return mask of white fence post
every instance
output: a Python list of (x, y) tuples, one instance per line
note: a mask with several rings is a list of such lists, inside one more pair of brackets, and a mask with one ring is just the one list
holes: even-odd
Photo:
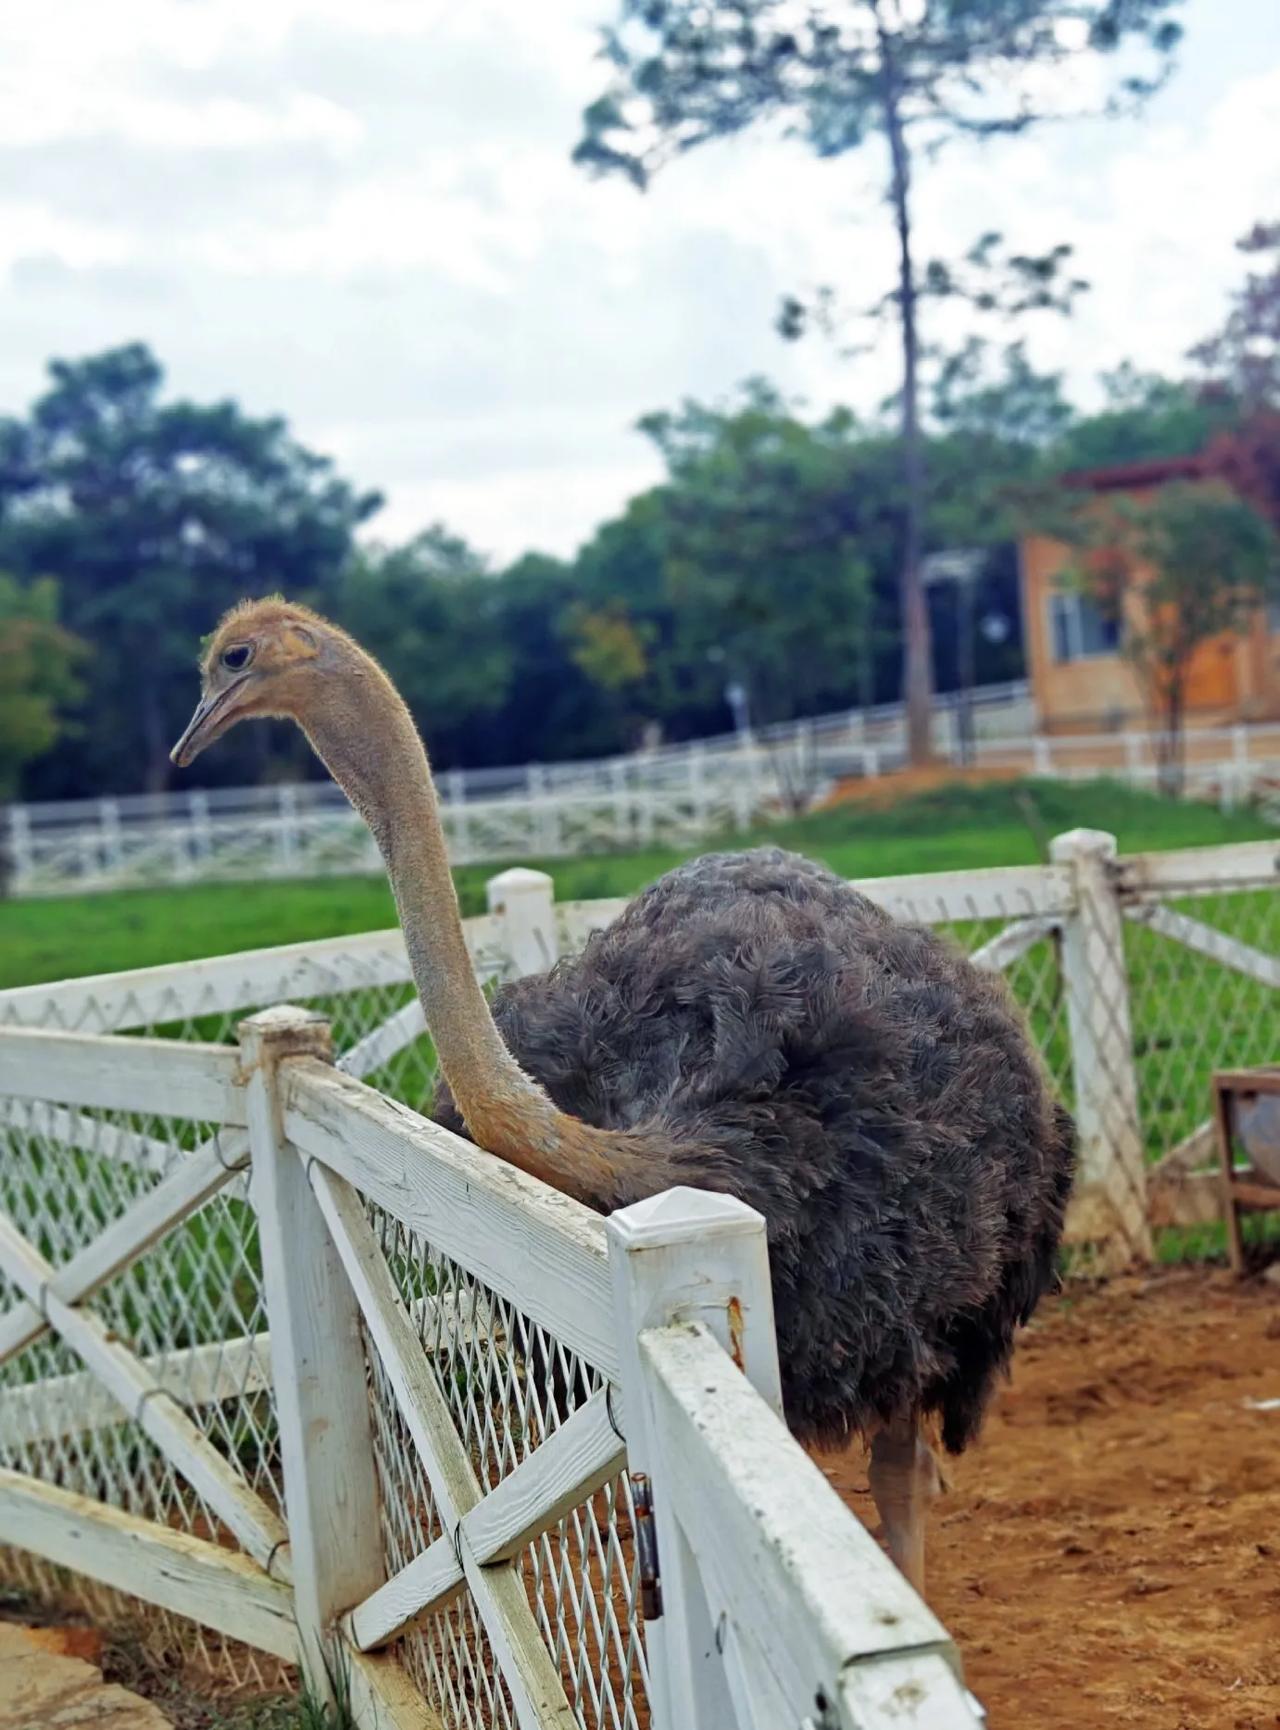
[(114, 797), (104, 796), (99, 801), (99, 816), (103, 847), (103, 867), (108, 874), (118, 875), (122, 868), (123, 861), (121, 824), (119, 803)]
[(703, 741), (695, 740), (690, 744), (687, 762), (692, 821), (698, 833), (705, 833), (710, 827), (710, 804), (706, 764), (706, 750)]
[(9, 844), (11, 873), (10, 888), (16, 894), (29, 885), (33, 875), (34, 863), (29, 807), (16, 804), (9, 807)]
[(1248, 730), (1238, 723), (1232, 730), (1232, 770), (1223, 773), (1223, 787), (1231, 787), (1230, 799), (1226, 809), (1233, 809), (1247, 805), (1250, 789), (1250, 748)]
[(623, 1421), (633, 1493), (651, 1492), (661, 1612), (646, 1607), (645, 1624), (654, 1730), (729, 1730), (752, 1719), (734, 1705), (729, 1673), (722, 1661), (697, 1563), (663, 1489), (681, 1462), (664, 1458), (639, 1350), (640, 1334), (679, 1321), (698, 1321), (710, 1328), (773, 1409), (781, 1415), (781, 1395), (764, 1219), (738, 1199), (678, 1187), (612, 1214), (607, 1227), (621, 1365)]
[(193, 789), (188, 795), (187, 801), (191, 827), (194, 859), (207, 862), (212, 852), (212, 830), (208, 795), (202, 789)]
[(1080, 828), (1053, 839), (1051, 859), (1072, 869), (1074, 909), (1063, 921), (1062, 960), (1072, 1060), (1080, 1160), (1068, 1234), (1072, 1240), (1100, 1243), (1105, 1263), (1121, 1264), (1134, 1256), (1149, 1260), (1152, 1254), (1143, 1141), (1139, 1112), (1123, 922), (1115, 880), (1116, 838), (1103, 832)]
[(487, 910), (503, 918), (504, 949), (516, 977), (547, 971), (558, 957), (553, 878), (547, 873), (516, 866), (486, 881)]
[(364, 1354), (357, 1303), (297, 1152), (283, 1139), (277, 1067), (283, 1058), (302, 1056), (333, 1060), (329, 1024), (319, 1015), (288, 1005), (260, 1012), (239, 1025), (252, 1162), (251, 1195), (258, 1224), (270, 1338), (296, 1614), (304, 1670), (321, 1699), (329, 1696), (332, 1656), (327, 1643), (338, 1616), (374, 1591), (385, 1579)]
[(291, 784), (280, 785), (278, 796), (278, 870), (281, 875), (290, 876), (297, 872), (297, 842), (298, 834), (296, 788)]

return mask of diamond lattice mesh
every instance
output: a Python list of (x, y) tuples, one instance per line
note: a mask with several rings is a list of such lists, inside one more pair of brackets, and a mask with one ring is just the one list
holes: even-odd
[[(1209, 1118), (1211, 1077), (1216, 1070), (1280, 1062), (1280, 1013), (1276, 988), (1135, 921), (1126, 924), (1126, 943), (1142, 1121), (1149, 1157), (1158, 1158), (1180, 1145)], [(1280, 963), (1280, 897), (1275, 890), (1258, 889), (1170, 900), (1169, 908), (1233, 939), (1276, 968)]]
[[(516, 1308), (376, 1206), (371, 1211), (387, 1259), (482, 1491), (495, 1487), (604, 1385), (599, 1374)], [(624, 1474), (563, 1518), (528, 1547), (517, 1565), (533, 1616), (558, 1669), (567, 1698), (584, 1730), (638, 1730), (649, 1722), (629, 1490)], [(404, 1661), (426, 1696), (440, 1709), (448, 1730), (483, 1730), (514, 1725), (514, 1707), (501, 1679), (476, 1605), (465, 1587), (451, 1605), (434, 1613), (398, 1642)], [(372, 1344), (368, 1346), (387, 1571), (400, 1569), (447, 1532)]]
[[(255, 1226), (243, 1176), (232, 1172), (221, 1191), (100, 1288), (86, 1307), (137, 1356), (264, 1500), (279, 1509), (277, 1444)], [(55, 1269), (63, 1266), (199, 1147), (225, 1148), (229, 1169), (243, 1161), (243, 1143), (208, 1124), (125, 1112), (71, 1112), (53, 1105), (9, 1102), (0, 1161), (0, 1209)], [(0, 1465), (174, 1529), (225, 1542), (218, 1519), (137, 1424), (56, 1336), (42, 1329), (37, 1339), (0, 1366)], [(24, 1554), (7, 1552), (3, 1575), (43, 1596), (57, 1597), (102, 1618), (126, 1618), (144, 1630), (148, 1646), (158, 1655), (194, 1660), (237, 1683), (278, 1680), (275, 1661), (233, 1645), (197, 1624), (91, 1583)], [(14, 1285), (0, 1278), (4, 1314), (24, 1300)]]

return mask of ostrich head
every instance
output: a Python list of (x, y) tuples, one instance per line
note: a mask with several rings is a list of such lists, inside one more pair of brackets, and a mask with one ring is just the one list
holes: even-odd
[(310, 710), (324, 701), (324, 672), (337, 672), (354, 645), (338, 629), (300, 605), (275, 597), (242, 603), (225, 614), (207, 644), (202, 659), (202, 696), (189, 724), (170, 754), (173, 762), (183, 768), (240, 720), (255, 717), (286, 717), (301, 723)]

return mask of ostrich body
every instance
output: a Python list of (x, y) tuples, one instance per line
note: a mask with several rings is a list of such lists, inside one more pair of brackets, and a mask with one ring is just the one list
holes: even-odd
[(920, 1425), (936, 1415), (946, 1449), (959, 1453), (976, 1433), (1018, 1329), (1049, 1285), (1074, 1161), (1070, 1118), (1056, 1104), (1006, 990), (927, 929), (897, 923), (827, 869), (776, 848), (707, 856), (666, 874), (572, 960), (502, 988), (489, 1010), (467, 954), (426, 756), (408, 712), (384, 673), (346, 634), (302, 608), (271, 600), (237, 608), (220, 623), (205, 660), (203, 700), (173, 755), (182, 764), (243, 717), (292, 716), (371, 827), (388, 867), (414, 976), (444, 1073), (431, 1115), (484, 1147), (603, 1212), (682, 1183), (737, 1195), (765, 1215), (786, 1417), (798, 1438), (824, 1447), (871, 1439), (871, 1485), (893, 1557), (918, 1587), (923, 1579), (923, 1512), (937, 1473)]

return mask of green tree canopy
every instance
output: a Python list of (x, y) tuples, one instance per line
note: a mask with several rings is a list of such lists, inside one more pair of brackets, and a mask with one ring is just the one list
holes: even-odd
[(353, 557), (341, 587), (335, 609), (340, 620), (386, 666), (430, 742), (435, 760), (444, 768), (468, 759), (468, 735), (483, 718), (498, 714), (510, 696), (516, 649), (502, 630), (502, 589), (481, 555), (437, 523), (400, 548), (364, 550)]
[[(50, 578), (24, 583), (0, 571), (0, 804), (16, 795), (23, 768), (49, 751), (66, 725), (67, 712), (81, 693), (80, 671), (87, 655), (85, 646), (59, 625), (57, 586)], [(4, 888), (5, 862), (0, 858), (0, 893)]]
[(1074, 419), (1053, 448), (1054, 461), (1060, 470), (1087, 470), (1138, 462), (1194, 455), (1204, 451), (1213, 438), (1237, 419), (1236, 404), (1223, 395), (1208, 398), (1194, 383), (1142, 372), (1127, 364), (1103, 376), (1104, 406), (1099, 412)]
[[(25, 419), (0, 423), (0, 565), (27, 574), (52, 573), (59, 580), (65, 623), (93, 646), (85, 726), (58, 750), (56, 782), (82, 789), (164, 785), (168, 774), (167, 751), (189, 708), (190, 668), (196, 645), (219, 611), (243, 596), (282, 589), (296, 596), (327, 597), (351, 550), (354, 531), (378, 506), (377, 495), (358, 493), (335, 474), (329, 461), (297, 444), (280, 418), (250, 418), (232, 401), (209, 404), (163, 400), (163, 371), (146, 346), (134, 344), (75, 361), (52, 362), (49, 385)], [(220, 758), (219, 772), (243, 778), (260, 749), (245, 733)]]

